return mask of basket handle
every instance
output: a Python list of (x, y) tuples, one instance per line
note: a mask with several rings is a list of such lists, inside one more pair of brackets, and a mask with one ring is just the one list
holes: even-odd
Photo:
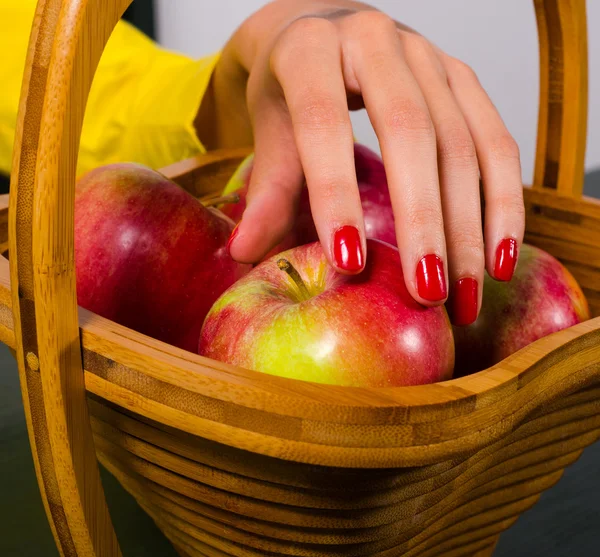
[(11, 285), (17, 359), (30, 440), (41, 495), (58, 549), (63, 556), (112, 557), (121, 555), (106, 503), (99, 473), (87, 406), (78, 323), (74, 262), (74, 193), (77, 157), (85, 107), (94, 73), (109, 36), (131, 0), (39, 0), (31, 33), (21, 94), (15, 141), (9, 211)]
[(583, 190), (587, 124), (588, 78), (586, 4), (585, 0), (534, 0), (535, 4), (539, 39), (540, 65), (540, 97), (536, 156), (533, 187), (537, 189), (553, 190), (560, 195), (581, 198)]
[[(13, 311), (19, 371), (31, 446), (44, 506), (60, 552), (66, 556), (120, 556), (120, 552), (100, 481), (86, 401), (77, 313), (73, 229), (76, 164), (84, 112), (95, 69), (112, 29), (132, 0), (39, 0), (30, 40), (18, 118), (9, 209), (10, 259)], [(540, 36), (542, 86), (535, 187), (551, 188), (572, 196), (581, 194), (585, 140), (587, 65), (584, 0), (535, 0)]]

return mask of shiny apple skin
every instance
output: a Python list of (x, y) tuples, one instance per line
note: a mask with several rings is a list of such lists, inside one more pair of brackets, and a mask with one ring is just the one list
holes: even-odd
[[(355, 143), (354, 150), (355, 166), (360, 197), (363, 210), (366, 238), (381, 240), (392, 245), (397, 246), (394, 218), (383, 161), (376, 153), (363, 145)], [(282, 242), (269, 252), (265, 259), (293, 247), (317, 241), (318, 237), (311, 213), (308, 191), (305, 186), (300, 196), (295, 226)], [(236, 223), (240, 221), (246, 206), (246, 197), (253, 165), (253, 155), (249, 155), (243, 162), (228, 183), (222, 194), (237, 192), (240, 196), (240, 202), (220, 206), (221, 211)]]
[(467, 375), (490, 367), (538, 339), (577, 324), (590, 318), (588, 303), (580, 287), (571, 274), (557, 259), (539, 248), (524, 243), (521, 248), (515, 274), (510, 282), (498, 282), (486, 275), (484, 282), (482, 309), (476, 322), (466, 327), (454, 327), (456, 350), (456, 362), (455, 377)]
[[(454, 361), (454, 348), (451, 325), (444, 307), (426, 308), (414, 301), (405, 287), (398, 251), (393, 246), (374, 240), (367, 240), (368, 254), (365, 271), (355, 276), (338, 274), (328, 263), (319, 242), (294, 248), (261, 263), (222, 295), (208, 314), (201, 333), (199, 354), (241, 367), (279, 376), (327, 384), (364, 387), (387, 387), (433, 383), (451, 378)], [(299, 300), (297, 288), (286, 272), (278, 268), (277, 261), (284, 257), (298, 270), (312, 295), (311, 299)]]
[(385, 169), (382, 159), (373, 151), (361, 144), (355, 143), (354, 148), (355, 166), (364, 219), (366, 237), (383, 241), (394, 246), (397, 245), (394, 216), (390, 197)]
[(217, 211), (205, 208), (192, 196), (157, 172), (141, 165), (123, 163), (104, 166), (85, 174), (77, 183), (75, 206), (75, 252), (78, 302), (80, 306), (132, 329), (186, 350), (196, 352), (202, 322), (215, 300), (233, 283), (247, 273), (250, 267), (233, 262), (225, 246), (235, 224)]

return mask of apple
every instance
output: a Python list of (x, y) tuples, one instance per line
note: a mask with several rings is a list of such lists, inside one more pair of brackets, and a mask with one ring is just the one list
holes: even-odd
[(365, 269), (360, 275), (345, 275), (338, 273), (329, 265), (319, 241), (288, 250), (261, 263), (226, 291), (214, 304), (203, 325), (199, 346), (199, 354), (224, 362), (269, 374), (320, 383), (365, 387), (381, 387), (424, 384), (451, 379), (454, 361), (454, 346), (451, 327), (445, 307), (426, 308), (414, 301), (405, 287), (399, 255), (395, 247), (376, 240), (367, 240), (368, 255)]
[[(397, 244), (393, 213), (383, 161), (376, 153), (361, 144), (355, 143), (354, 148), (355, 168), (363, 211), (366, 237), (381, 240), (394, 246)], [(318, 237), (311, 213), (308, 191), (305, 186), (301, 193), (297, 214), (297, 219), (292, 230), (281, 243), (271, 250), (265, 259), (290, 248), (317, 241)], [(239, 202), (225, 205), (219, 208), (236, 223), (240, 221), (246, 206), (246, 196), (253, 166), (253, 154), (250, 154), (240, 165), (224, 189), (223, 195), (228, 195), (235, 192), (239, 193)]]
[(354, 149), (355, 165), (359, 191), (364, 217), (366, 237), (383, 241), (394, 246), (397, 245), (394, 216), (390, 198), (388, 184), (384, 165), (382, 159), (374, 152), (361, 144), (355, 143)]
[(216, 299), (232, 284), (249, 271), (250, 267), (233, 261), (225, 246), (235, 224), (215, 209), (207, 208), (176, 184), (157, 172), (138, 164), (124, 163), (104, 166), (89, 172), (79, 179), (76, 188), (75, 211), (75, 255), (78, 302), (80, 306), (132, 329), (181, 348), (196, 352), (203, 319)]
[(466, 327), (454, 327), (456, 354), (455, 378), (486, 369), (538, 339), (581, 322), (590, 318), (588, 303), (580, 287), (571, 274), (558, 260), (543, 250), (524, 243), (520, 251), (518, 264), (511, 282), (498, 282), (486, 275), (484, 282), (482, 309), (476, 322)]

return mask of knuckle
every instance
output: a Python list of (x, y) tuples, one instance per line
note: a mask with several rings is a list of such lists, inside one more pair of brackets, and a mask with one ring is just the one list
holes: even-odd
[(406, 42), (409, 48), (422, 55), (430, 57), (435, 55), (434, 50), (429, 40), (428, 40), (423, 36), (419, 34), (415, 33), (405, 34)]
[(493, 210), (497, 211), (503, 215), (510, 215), (511, 219), (525, 219), (525, 208), (523, 198), (520, 193), (507, 193), (509, 192), (496, 196), (492, 199), (490, 204)]
[(286, 30), (284, 31), (284, 35), (291, 40), (297, 40), (301, 42), (312, 41), (314, 40), (319, 41), (335, 28), (334, 24), (330, 21), (324, 18), (318, 17), (301, 17), (290, 23)]
[(454, 126), (440, 133), (437, 139), (438, 147), (438, 154), (441, 165), (445, 164), (449, 165), (456, 164), (465, 167), (477, 167), (477, 157), (475, 145), (470, 134), (466, 128), (461, 126)]
[(402, 36), (406, 54), (411, 63), (417, 66), (427, 66), (434, 70), (437, 75), (446, 83), (448, 78), (446, 70), (434, 46), (429, 40), (421, 35), (413, 33), (405, 33), (400, 36)]
[(346, 130), (348, 126), (348, 117), (346, 113), (340, 109), (339, 104), (332, 98), (325, 95), (314, 92), (307, 92), (303, 97), (302, 104), (295, 109), (292, 118), (299, 126), (307, 130), (342, 132)]
[(447, 65), (451, 73), (465, 80), (470, 81), (479, 82), (478, 76), (471, 66), (470, 66), (461, 60), (457, 59), (458, 58), (449, 57), (447, 61)]
[(421, 203), (412, 207), (411, 207), (407, 214), (406, 224), (409, 230), (425, 229), (429, 231), (443, 228), (441, 213), (440, 213), (434, 209), (435, 205), (432, 203)]
[(463, 220), (453, 225), (448, 226), (448, 232), (449, 247), (455, 253), (461, 255), (467, 255), (472, 258), (477, 258), (483, 261), (484, 255), (484, 248), (482, 228), (478, 221), (466, 221)]
[(501, 134), (492, 140), (490, 144), (490, 150), (492, 161), (502, 163), (507, 161), (512, 162), (516, 162), (520, 160), (520, 151), (517, 143), (511, 135), (508, 132)]
[(359, 30), (369, 35), (375, 34), (380, 35), (382, 31), (391, 31), (396, 29), (396, 25), (393, 19), (383, 12), (376, 10), (363, 10), (353, 14), (348, 17), (348, 20), (351, 25), (355, 26), (355, 30)]
[(296, 20), (289, 24), (282, 32), (277, 39), (270, 55), (270, 62), (273, 72), (277, 75), (284, 69), (294, 64), (294, 60), (304, 59), (308, 48), (318, 50), (322, 48), (335, 29), (333, 23), (325, 19), (316, 17), (304, 17)]
[(433, 124), (427, 110), (414, 101), (409, 99), (401, 99), (390, 102), (383, 112), (383, 123), (385, 130), (393, 136), (417, 135), (427, 139), (434, 139), (434, 133)]
[(333, 207), (339, 206), (340, 201), (345, 197), (343, 184), (347, 183), (347, 180), (337, 179), (331, 177), (327, 177), (321, 179), (316, 186), (316, 192), (321, 204), (324, 206)]

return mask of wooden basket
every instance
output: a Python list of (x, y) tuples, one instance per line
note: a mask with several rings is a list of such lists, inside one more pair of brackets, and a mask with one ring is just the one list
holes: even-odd
[[(490, 556), (498, 538), (600, 434), (600, 322), (597, 318), (534, 343), (491, 369), (446, 383), (407, 388), (365, 389), (317, 385), (258, 374), (199, 357), (153, 340), (77, 308), (73, 254), (73, 210), (76, 158), (85, 105), (96, 65), (112, 29), (129, 2), (125, 0), (40, 0), (32, 33), (21, 100), (9, 208), (5, 200), (0, 216), (0, 244), (11, 260), (0, 258), (0, 339), (16, 351), (30, 437), (41, 493), (58, 547), (64, 556), (120, 556), (99, 478), (96, 456), (136, 498), (184, 556)], [(564, 262), (583, 286), (595, 316), (600, 314), (600, 203), (581, 197), (585, 143), (587, 80), (585, 0), (540, 0), (535, 2), (540, 40), (541, 94), (537, 159), (534, 186), (526, 188), (527, 241), (548, 250)], [(246, 152), (214, 153), (175, 165), (163, 171), (196, 195), (220, 189)]]

